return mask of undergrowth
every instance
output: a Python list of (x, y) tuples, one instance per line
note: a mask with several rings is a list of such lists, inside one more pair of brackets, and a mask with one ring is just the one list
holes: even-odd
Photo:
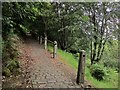
[[(115, 68), (109, 68), (105, 67), (101, 64), (96, 65), (98, 66), (102, 69), (100, 70), (104, 70), (104, 75), (105, 73), (104, 78), (103, 80), (98, 80), (92, 76), (90, 68), (91, 67), (90, 64), (90, 58), (89, 60), (87, 56), (86, 60), (85, 73), (85, 77), (94, 87), (99, 88), (117, 88), (118, 86), (118, 73), (113, 69)], [(78, 60), (75, 59), (74, 55), (68, 52), (66, 52), (60, 49), (58, 49), (57, 54), (63, 58), (62, 60), (63, 60), (67, 63), (72, 67), (76, 69), (77, 71), (78, 65)], [(48, 50), (51, 52), (53, 52), (53, 47), (51, 47), (50, 43), (48, 46)]]
[(12, 72), (16, 72), (17, 74), (17, 68), (19, 68), (19, 63), (17, 59), (19, 54), (18, 49), (18, 44), (20, 40), (17, 35), (13, 34), (9, 34), (7, 38), (6, 37), (6, 41), (5, 39), (3, 43), (1, 44), (3, 44), (2, 47), (3, 45), (2, 51), (3, 49), (2, 56), (2, 64), (3, 62), (2, 66), (3, 70), (2, 68), (2, 75), (8, 77), (14, 73)]

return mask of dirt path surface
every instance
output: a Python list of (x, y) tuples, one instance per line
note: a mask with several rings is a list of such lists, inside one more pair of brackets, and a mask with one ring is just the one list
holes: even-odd
[(31, 39), (27, 39), (25, 44), (23, 45), (22, 54), (25, 54), (27, 57), (26, 63), (23, 63), (26, 65), (22, 65), (25, 67), (23, 68), (26, 68), (24, 72), (26, 73), (25, 78), (25, 82), (24, 87), (31, 88), (81, 88), (81, 86), (76, 84), (75, 82), (76, 78), (76, 71), (72, 68), (64, 63), (60, 60), (58, 59), (60, 58), (54, 59), (52, 58), (52, 54), (51, 54), (47, 51), (46, 51), (42, 48), (43, 47), (39, 45), (37, 41)]

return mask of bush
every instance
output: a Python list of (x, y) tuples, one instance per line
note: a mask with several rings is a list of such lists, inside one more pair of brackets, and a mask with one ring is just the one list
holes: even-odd
[(11, 74), (11, 72), (8, 68), (4, 67), (2, 73), (3, 76), (8, 76), (8, 78)]
[(19, 68), (19, 64), (17, 60), (15, 59), (17, 59), (19, 54), (18, 49), (18, 45), (20, 40), (19, 39), (17, 36), (18, 35), (13, 34), (9, 34), (6, 38), (2, 44), (3, 44), (2, 47), (3, 45), (2, 50), (3, 50), (2, 55), (2, 66), (4, 67), (2, 72), (4, 73), (1, 73), (5, 76), (10, 76), (13, 72), (14, 69), (18, 69)]
[(111, 44), (107, 42), (105, 46), (105, 50), (104, 50), (102, 58), (101, 58), (103, 63), (105, 67), (118, 69), (118, 59), (119, 61), (118, 56), (118, 41), (117, 40), (113, 40), (112, 39)]
[(104, 60), (103, 64), (104, 64), (105, 67), (116, 68), (117, 70), (118, 66), (118, 62), (116, 60), (112, 59), (113, 60), (109, 59), (108, 60)]
[(10, 76), (12, 73), (13, 72), (19, 68), (19, 64), (18, 61), (14, 60), (10, 60), (6, 63), (7, 64), (2, 67), (4, 67), (2, 71), (2, 74), (5, 76)]
[(19, 68), (19, 64), (18, 61), (14, 60), (12, 60), (8, 62), (7, 66), (11, 72), (12, 70), (13, 72), (13, 69)]
[(103, 80), (105, 76), (105, 72), (103, 68), (104, 67), (99, 66), (101, 65), (95, 64), (93, 65), (92, 65), (90, 69), (91, 75), (95, 78), (100, 81), (101, 80)]

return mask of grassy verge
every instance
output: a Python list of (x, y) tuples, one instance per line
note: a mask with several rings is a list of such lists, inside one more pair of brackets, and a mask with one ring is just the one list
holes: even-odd
[[(60, 57), (62, 57), (65, 62), (74, 68), (77, 69), (78, 64), (77, 61), (72, 54), (61, 50), (62, 49), (58, 49), (58, 51), (57, 52)], [(49, 44), (48, 46), (48, 50), (51, 52), (53, 52), (53, 46), (52, 48)]]
[[(106, 79), (102, 81), (99, 81), (91, 76), (90, 69), (86, 66), (90, 64), (89, 60), (90, 62), (90, 60), (87, 59), (86, 62), (85, 74), (85, 78), (89, 81), (90, 81), (91, 84), (97, 88), (117, 88), (118, 86), (118, 73), (115, 73), (113, 69), (110, 68), (109, 72), (109, 76), (106, 78), (109, 78), (109, 80), (106, 80)], [(60, 49), (59, 48), (57, 52), (58, 54), (58, 55), (62, 57), (64, 61), (70, 65), (77, 70), (78, 64), (78, 63), (74, 56), (70, 53), (63, 51)], [(53, 49), (49, 44), (48, 49), (50, 52), (53, 52)]]
[(94, 87), (95, 86), (97, 88), (117, 88), (118, 86), (118, 74), (113, 71), (115, 70), (111, 69), (112, 70), (108, 73), (111, 75), (107, 77), (111, 79), (109, 80), (105, 80), (107, 79), (100, 81), (99, 81), (91, 76), (90, 69), (86, 67), (85, 71), (86, 79), (90, 81)]

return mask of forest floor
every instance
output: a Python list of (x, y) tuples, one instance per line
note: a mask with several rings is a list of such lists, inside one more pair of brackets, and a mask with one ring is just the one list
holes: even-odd
[[(61, 61), (59, 56), (58, 55), (56, 59), (53, 59), (52, 55), (53, 54), (48, 51), (44, 49), (43, 48), (39, 43), (38, 45), (38, 41), (36, 41), (30, 38), (28, 38), (22, 45), (20, 49), (21, 54), (19, 58), (20, 66), (22, 70), (23, 75), (18, 76), (18, 78), (13, 80), (9, 79), (7, 83), (9, 83), (8, 85), (9, 87), (11, 83), (13, 85), (10, 87), (25, 88), (80, 88), (83, 86), (76, 84), (76, 77), (77, 71), (73, 68)], [(86, 81), (85, 82), (86, 86), (88, 85)], [(6, 87), (6, 83), (5, 86), (3, 87)]]

